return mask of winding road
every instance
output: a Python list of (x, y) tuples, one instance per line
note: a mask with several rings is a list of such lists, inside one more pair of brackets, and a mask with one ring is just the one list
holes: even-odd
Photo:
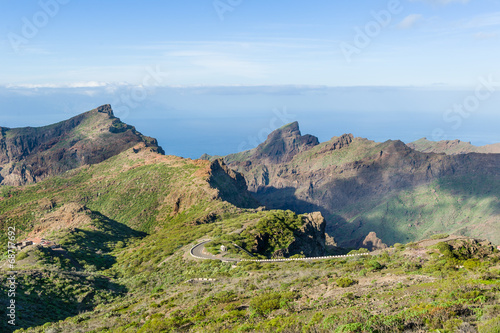
[(372, 255), (372, 253), (353, 254), (347, 255), (325, 256), (318, 257), (296, 258), (270, 259), (245, 259), (225, 258), (221, 256), (215, 256), (208, 253), (205, 249), (204, 245), (212, 240), (205, 240), (193, 246), (190, 251), (190, 255), (195, 258), (200, 259), (207, 260), (219, 260), (225, 262), (240, 262), (244, 261), (259, 262), (275, 262), (296, 261), (319, 260), (331, 259), (336, 258), (346, 258), (360, 256), (365, 256)]
[(211, 254), (206, 251), (204, 245), (212, 240), (205, 240), (192, 247), (190, 251), (191, 256), (198, 259), (205, 259), (218, 260), (230, 262), (237, 262), (241, 261), (240, 259), (228, 258), (224, 258), (220, 256), (216, 256)]

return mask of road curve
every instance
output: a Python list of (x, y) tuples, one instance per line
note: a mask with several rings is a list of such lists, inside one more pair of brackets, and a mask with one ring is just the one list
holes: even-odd
[(198, 259), (202, 259), (219, 260), (224, 261), (237, 262), (241, 261), (240, 259), (228, 258), (226, 258), (215, 256), (204, 251), (205, 247), (203, 246), (207, 243), (211, 241), (212, 240), (206, 240), (199, 243), (197, 244), (191, 248), (190, 253), (191, 256)]
[(347, 258), (352, 257), (374, 255), (370, 253), (354, 254), (347, 255), (325, 256), (318, 257), (296, 258), (270, 259), (243, 259), (225, 258), (216, 256), (209, 254), (204, 251), (204, 245), (212, 240), (205, 240), (193, 246), (190, 251), (190, 255), (195, 258), (199, 259), (222, 260), (220, 261), (237, 262), (247, 261), (256, 262), (274, 262), (297, 261), (316, 260), (320, 260), (338, 258)]

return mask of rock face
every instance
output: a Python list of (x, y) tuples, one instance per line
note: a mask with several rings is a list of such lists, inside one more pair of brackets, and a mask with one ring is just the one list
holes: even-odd
[(288, 254), (291, 255), (303, 253), (306, 257), (324, 256), (326, 252), (325, 242), (326, 240), (325, 236), (326, 221), (320, 212), (313, 212), (315, 213), (305, 214), (303, 218), (305, 222), (296, 235), (295, 241), (288, 247)]
[(358, 247), (363, 248), (365, 248), (371, 251), (380, 249), (384, 249), (388, 247), (387, 245), (383, 243), (381, 239), (378, 238), (375, 232), (370, 232), (359, 245)]
[(38, 128), (0, 128), (0, 184), (17, 186), (40, 181), (50, 176), (57, 175), (69, 170), (85, 165), (99, 163), (132, 147), (138, 143), (143, 142), (153, 150), (159, 153), (164, 152), (155, 139), (144, 136), (133, 127), (123, 123), (114, 116), (110, 105), (104, 105), (98, 108), (79, 115), (70, 119), (56, 124)]
[(306, 151), (319, 144), (319, 141), (317, 137), (310, 135), (306, 135), (302, 136), (299, 127), (298, 122), (294, 122), (283, 127), (271, 133), (268, 137), (266, 141), (261, 144), (256, 148), (252, 157), (253, 160), (260, 160), (267, 163), (275, 164), (289, 162), (293, 157), (299, 153)]
[(260, 206), (259, 202), (248, 192), (246, 185), (245, 178), (239, 173), (229, 168), (222, 159), (217, 159), (211, 163), (209, 173), (208, 181), (211, 186), (212, 187), (218, 190), (221, 199), (231, 203), (238, 207), (245, 208), (256, 208)]
[[(255, 149), (223, 157), (228, 166), (244, 175), (249, 190), (254, 193), (255, 198), (269, 209), (289, 209), (299, 214), (321, 211), (327, 222), (327, 234), (333, 236), (339, 247), (358, 247), (370, 232), (375, 232), (382, 242), (391, 245), (397, 242), (404, 243), (422, 239), (432, 230), (500, 241), (500, 214), (498, 209), (500, 193), (500, 154), (464, 154), (450, 155), (418, 152), (397, 140), (380, 143), (346, 134), (319, 144), (313, 136), (301, 136), (297, 123), (293, 123), (270, 134), (267, 140)], [(456, 196), (461, 198), (457, 205), (448, 203)], [(451, 217), (460, 213), (460, 220)], [(480, 199), (484, 206), (477, 204)]]

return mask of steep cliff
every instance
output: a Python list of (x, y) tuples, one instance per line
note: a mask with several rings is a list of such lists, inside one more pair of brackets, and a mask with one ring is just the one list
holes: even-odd
[[(327, 232), (341, 247), (358, 247), (371, 232), (375, 232), (382, 243), (391, 245), (397, 242), (407, 242), (424, 238), (438, 232), (445, 232), (489, 239), (500, 243), (500, 154), (464, 154), (450, 155), (418, 152), (397, 140), (380, 143), (346, 134), (318, 144), (313, 140), (297, 140), (298, 126), (294, 123), (289, 126), (292, 130), (287, 135), (295, 138), (290, 142), (307, 142), (311, 144), (284, 145), (279, 142), (284, 135), (282, 128), (270, 134), (268, 140), (253, 150), (227, 156), (223, 159), (230, 167), (244, 175), (249, 189), (262, 204), (271, 209), (290, 209), (297, 213), (321, 212), (327, 220)], [(275, 146), (283, 148), (282, 150), (262, 148)]]
[(144, 136), (133, 127), (122, 122), (114, 116), (110, 105), (105, 105), (56, 124), (38, 128), (0, 128), (0, 184), (17, 186), (40, 181), (50, 176), (61, 174), (66, 171), (85, 165), (97, 164), (130, 148), (138, 143), (143, 142), (154, 151), (161, 153), (164, 152), (155, 139)]
[(247, 189), (245, 178), (239, 173), (229, 168), (222, 159), (218, 159), (213, 162), (211, 162), (209, 171), (208, 180), (209, 184), (214, 188), (218, 189), (220, 198), (235, 205), (236, 206), (244, 208), (256, 208), (260, 205), (258, 201), (250, 195)]

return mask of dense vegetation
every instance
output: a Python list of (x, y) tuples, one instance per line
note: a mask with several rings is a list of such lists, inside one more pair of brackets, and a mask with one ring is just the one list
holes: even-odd
[[(94, 309), (42, 327), (26, 330), (30, 332), (44, 332), (49, 328), (56, 332), (151, 332), (155, 331), (232, 332), (310, 332), (398, 332), (424, 330), (429, 331), (454, 332), (460, 329), (465, 332), (496, 332), (500, 326), (500, 279), (499, 252), (490, 247), (467, 240), (436, 241), (425, 244), (410, 244), (389, 249), (373, 257), (307, 262), (267, 263), (243, 262), (236, 266), (218, 261), (195, 261), (184, 256), (187, 247), (181, 249), (168, 259), (168, 266), (140, 265), (130, 272), (132, 257), (118, 255), (114, 270), (119, 277), (114, 279), (127, 287), (126, 297), (115, 293), (106, 296), (107, 305), (97, 305)], [(133, 258), (141, 262), (148, 262), (148, 253), (137, 251)], [(157, 238), (151, 234), (141, 241), (152, 242)], [(45, 288), (57, 292), (57, 286), (49, 284)], [(213, 278), (215, 281), (197, 281), (196, 278)]]
[[(298, 215), (291, 211), (274, 210), (254, 215), (255, 217), (262, 216), (261, 218), (255, 221), (246, 223), (246, 228), (240, 232), (216, 234), (216, 238), (206, 245), (207, 250), (214, 254), (219, 254), (221, 245), (223, 245), (237, 253), (243, 257), (248, 257), (247, 255), (252, 253), (254, 257), (263, 258), (269, 258), (276, 257), (280, 253), (287, 249), (294, 240), (297, 233), (304, 223), (302, 215)], [(240, 252), (241, 248), (245, 250)]]

